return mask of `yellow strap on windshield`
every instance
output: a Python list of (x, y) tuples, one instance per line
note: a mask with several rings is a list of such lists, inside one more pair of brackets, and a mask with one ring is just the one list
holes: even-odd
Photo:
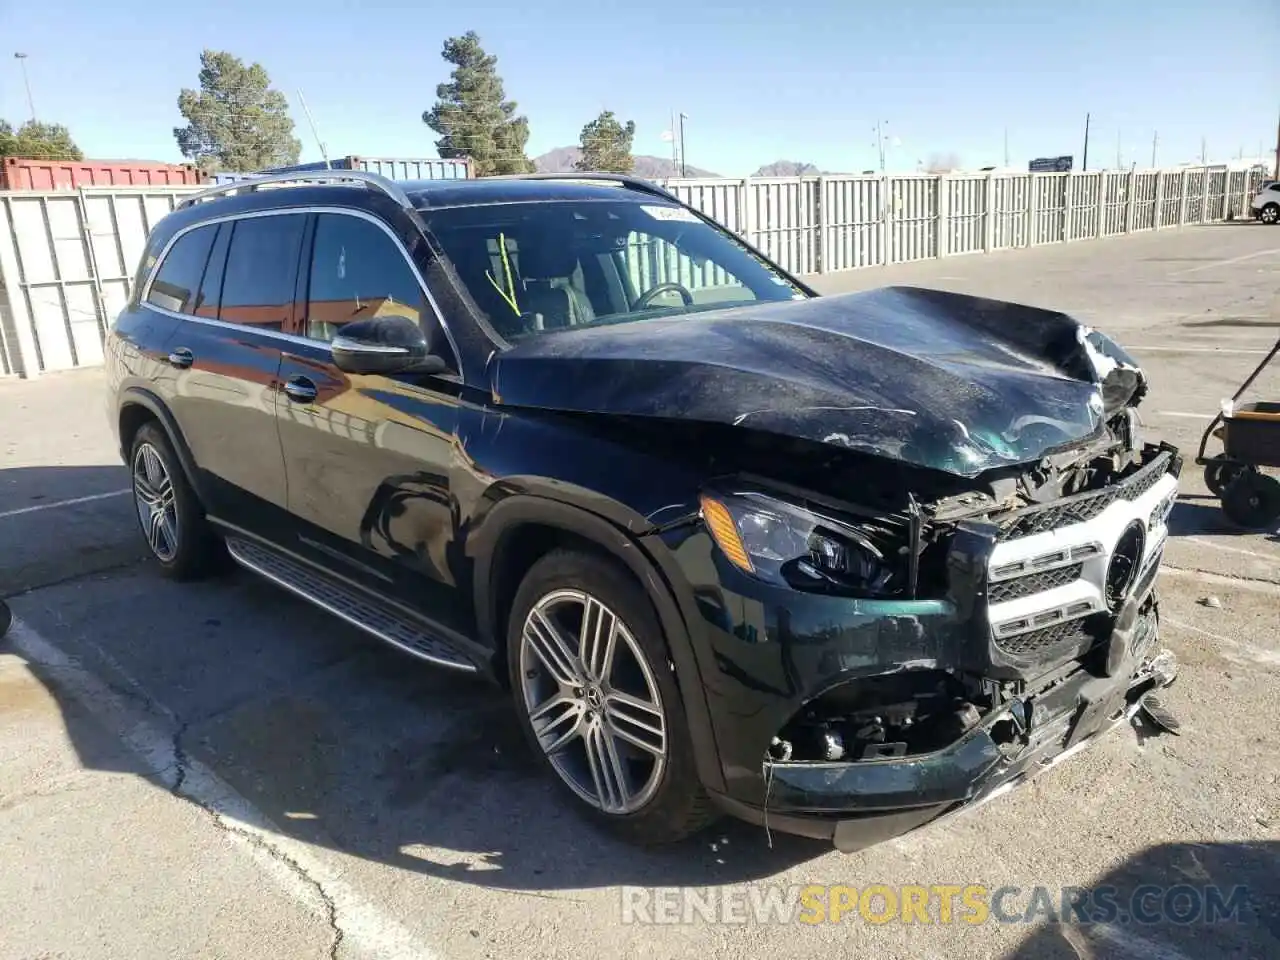
[(506, 290), (502, 287), (487, 269), (486, 276), (492, 285), (518, 316), (520, 312), (516, 296), (513, 272), (509, 261), (507, 248), (504, 233), (500, 233), (498, 239), (500, 254), (504, 270), (504, 277), (506, 281)]

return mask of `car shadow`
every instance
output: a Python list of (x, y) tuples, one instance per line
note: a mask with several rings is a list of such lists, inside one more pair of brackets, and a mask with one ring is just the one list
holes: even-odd
[(1275, 879), (1280, 872), (1280, 842), (1159, 843), (1128, 859), (1077, 894), (1070, 895), (1081, 908), (1075, 911), (1060, 889), (1048, 889), (1043, 896), (1028, 888), (1009, 894), (1001, 911), (1009, 922), (1024, 922), (1035, 903), (1037, 920), (1046, 920), (1016, 948), (1005, 955), (1010, 960), (1065, 960), (1125, 958), (1280, 957), (1280, 888)]
[[(478, 679), (426, 665), (383, 644), (250, 573), (232, 570), (196, 584), (169, 582), (144, 555), (131, 497), (126, 495), (0, 519), (0, 537), (19, 546), (0, 557), (0, 592), (24, 626), (106, 686), (169, 745), (184, 791), (203, 779), (185, 775), (197, 763), (255, 806), (278, 834), (400, 870), (488, 887), (530, 891), (579, 889), (630, 884), (649, 886), (725, 884), (767, 877), (831, 851), (830, 845), (774, 833), (727, 818), (673, 847), (641, 848), (623, 842), (579, 814), (523, 738), (509, 694)], [(67, 735), (85, 769), (133, 773), (166, 790), (175, 771), (150, 767), (110, 745), (99, 716), (86, 710), (65, 666), (24, 655), (30, 669), (59, 703)], [(63, 500), (118, 488), (127, 478), (117, 468), (64, 468), (0, 471), (13, 489), (38, 490), (56, 470)], [(107, 559), (86, 569), (79, 550), (87, 524)], [(13, 652), (12, 642), (0, 639), (0, 651)]]
[(1184, 495), (1179, 498), (1171, 512), (1167, 522), (1170, 535), (1174, 537), (1204, 535), (1221, 535), (1225, 534), (1240, 535), (1258, 532), (1234, 525), (1224, 516), (1218, 498), (1206, 497), (1193, 502)]

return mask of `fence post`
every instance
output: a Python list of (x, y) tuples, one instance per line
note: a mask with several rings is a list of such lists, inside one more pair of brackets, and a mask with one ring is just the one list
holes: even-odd
[(995, 173), (988, 173), (985, 182), (984, 246), (984, 252), (990, 252), (994, 249), (995, 243), (996, 204), (995, 187)]
[(80, 221), (82, 234), (86, 252), (86, 261), (89, 267), (91, 281), (95, 296), (95, 309), (99, 335), (104, 342), (110, 319), (101, 280), (84, 188), (77, 190), (77, 213)]
[(1200, 215), (1199, 222), (1203, 223), (1207, 222), (1208, 216), (1208, 205), (1209, 187), (1210, 171), (1208, 166), (1204, 166), (1202, 174), (1202, 194), (1200, 208)]
[(755, 228), (755, 218), (751, 202), (752, 196), (749, 178), (743, 178), (739, 185), (739, 228), (743, 237), (749, 244), (756, 245), (752, 235)]
[(9, 348), (16, 348), (16, 354), (8, 357), (11, 367), (21, 378), (32, 379), (38, 377), (41, 372), (32, 316), (29, 309), (29, 302), (19, 269), (18, 252), (10, 198), (0, 192), (0, 291), (8, 300), (8, 317), (13, 338), (4, 337)]
[(1026, 240), (1025, 246), (1029, 248), (1037, 245), (1038, 213), (1038, 190), (1039, 182), (1038, 175), (1034, 173), (1028, 173), (1027, 219)]
[(1104, 237), (1106, 234), (1105, 230), (1106, 212), (1106, 198), (1108, 182), (1108, 173), (1100, 170), (1097, 175), (1097, 192), (1096, 211), (1097, 221), (1094, 235), (1095, 239)]
[(951, 226), (950, 193), (949, 188), (950, 178), (949, 174), (939, 174), (935, 181), (935, 188), (937, 192), (936, 217), (936, 254), (938, 258), (946, 257), (951, 251)]
[(1219, 220), (1226, 222), (1229, 218), (1230, 212), (1230, 190), (1231, 170), (1226, 170), (1223, 174), (1223, 191), (1222, 206)]
[(1186, 224), (1186, 219), (1189, 189), (1188, 179), (1185, 168), (1179, 172), (1179, 207), (1178, 226), (1180, 227)]
[(894, 240), (892, 230), (893, 217), (892, 216), (894, 199), (892, 195), (892, 176), (884, 175), (880, 177), (881, 187), (881, 218), (883, 265), (891, 265), (894, 261)]
[(815, 213), (815, 222), (814, 226), (815, 234), (814, 255), (816, 260), (815, 266), (815, 272), (820, 274), (826, 272), (826, 261), (825, 252), (827, 245), (825, 208), (826, 204), (826, 187), (827, 179), (825, 175), (819, 175), (816, 184)]
[(1125, 183), (1124, 222), (1124, 233), (1129, 234), (1133, 232), (1136, 212), (1136, 195), (1137, 175), (1135, 169), (1131, 169), (1127, 175)]
[(1153, 215), (1153, 230), (1159, 230), (1163, 226), (1164, 206), (1164, 182), (1165, 176), (1163, 171), (1158, 171), (1156, 174), (1155, 197)]

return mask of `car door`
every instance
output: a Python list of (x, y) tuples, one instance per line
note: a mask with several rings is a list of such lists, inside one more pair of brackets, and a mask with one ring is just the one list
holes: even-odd
[[(280, 363), (284, 329), (292, 320), (299, 259), (306, 213), (273, 213), (269, 216), (256, 214), (199, 227), (196, 231), (215, 231), (191, 315), (170, 338), (167, 359), (176, 372), (171, 401), (172, 409), (199, 470), (209, 512), (220, 519), (263, 531), (286, 507), (285, 478), (274, 411), (275, 385)], [(168, 297), (162, 268), (147, 297), (152, 299)], [(185, 239), (181, 234), (172, 249), (176, 252)]]
[(388, 228), (370, 214), (337, 210), (316, 214), (309, 240), (297, 332), (283, 353), (277, 410), (287, 475), (289, 512), (301, 523), (294, 548), (351, 577), (404, 601), (442, 625), (463, 632), (469, 627), (469, 607), (453, 588), (456, 511), (450, 478), (460, 406), (456, 359), (449, 353), (447, 371), (438, 375), (358, 375), (345, 373), (334, 364), (329, 343), (346, 322), (399, 314), (425, 326), (438, 350), (449, 351), (412, 258)]

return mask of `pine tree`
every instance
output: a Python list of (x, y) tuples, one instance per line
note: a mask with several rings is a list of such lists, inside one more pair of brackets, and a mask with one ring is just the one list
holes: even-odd
[(635, 131), (634, 121), (628, 121), (624, 126), (615, 117), (612, 111), (603, 111), (597, 118), (584, 126), (580, 136), (581, 158), (574, 164), (577, 170), (630, 174), (634, 168), (632, 149)]
[(437, 85), (437, 103), (423, 114), (423, 121), (441, 136), (435, 143), (440, 158), (471, 158), (476, 176), (532, 172), (534, 166), (524, 153), (529, 134), (527, 117), (516, 115), (517, 103), (506, 100), (502, 81), (496, 71), (497, 57), (485, 53), (476, 32), (470, 31), (464, 35), (448, 39), (441, 50), (444, 60), (454, 66), (450, 82)]
[(200, 90), (183, 89), (178, 98), (178, 107), (189, 126), (174, 129), (174, 135), (183, 154), (207, 170), (217, 169), (245, 172), (297, 163), (301, 148), (300, 142), (293, 134), (294, 124), (288, 113), (288, 103), (284, 93), (271, 88), (267, 71), (257, 62), (246, 67), (243, 61), (229, 53), (206, 49), (201, 53)]

